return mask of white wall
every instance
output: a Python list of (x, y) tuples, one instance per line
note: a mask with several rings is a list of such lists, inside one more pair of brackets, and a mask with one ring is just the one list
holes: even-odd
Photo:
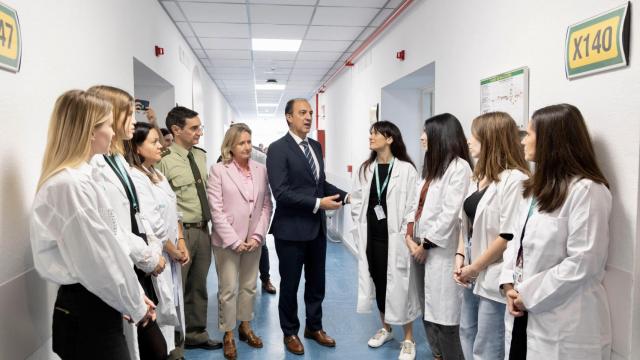
[[(637, 283), (640, 278), (640, 248), (636, 245), (638, 237), (639, 178), (640, 92), (640, 67), (634, 63), (640, 46), (639, 21), (632, 21), (631, 65), (627, 68), (571, 81), (565, 79), (563, 63), (564, 40), (567, 26), (619, 5), (619, 0), (508, 1), (503, 0), (469, 1), (418, 0), (356, 63), (354, 67), (344, 72), (333, 81), (320, 99), (327, 112), (327, 170), (340, 177), (348, 177), (345, 165), (351, 163), (356, 167), (367, 156), (368, 107), (380, 101), (382, 87), (435, 60), (436, 67), (434, 113), (450, 112), (459, 118), (468, 133), (471, 120), (479, 114), (479, 81), (483, 78), (525, 65), (530, 68), (530, 110), (557, 103), (567, 102), (578, 106), (585, 117), (594, 140), (599, 161), (610, 182), (614, 204), (611, 219), (611, 243), (605, 282), (611, 304), (614, 334), (614, 359), (640, 359), (640, 291)], [(406, 61), (396, 61), (395, 52), (406, 49)], [(640, 15), (637, 4), (632, 5), (632, 20)], [(419, 134), (415, 134), (413, 141), (417, 142)]]
[(422, 91), (418, 89), (386, 89), (382, 91), (381, 104), (381, 113), (380, 120), (386, 120), (395, 124), (400, 130), (407, 149), (408, 154), (415, 164), (421, 164), (423, 151), (421, 150), (420, 143), (415, 141), (416, 133), (418, 137), (422, 131), (424, 119), (421, 119)]
[[(94, 84), (109, 84), (134, 92), (133, 56), (175, 86), (175, 99), (182, 104), (191, 104), (192, 92), (192, 66), (201, 66), (156, 0), (112, 0), (108, 1), (86, 0), (62, 0), (54, 2), (43, 0), (2, 0), (18, 11), (23, 35), (23, 58), (21, 71), (17, 74), (0, 71), (0, 107), (4, 138), (0, 143), (0, 214), (2, 234), (0, 244), (0, 359), (24, 359), (37, 350), (50, 336), (50, 322), (54, 289), (47, 287), (34, 271), (28, 235), (28, 215), (39, 175), (49, 118), (55, 100), (63, 91), (74, 88), (85, 89)], [(219, 146), (223, 120), (235, 115), (210, 79), (205, 75), (203, 80), (204, 108), (202, 115), (208, 133), (201, 145), (207, 149)], [(166, 55), (156, 59), (153, 48), (156, 44), (165, 48)], [(183, 49), (188, 67), (178, 60), (179, 47)]]

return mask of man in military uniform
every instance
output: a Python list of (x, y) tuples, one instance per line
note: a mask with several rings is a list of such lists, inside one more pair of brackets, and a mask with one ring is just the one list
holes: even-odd
[(218, 341), (210, 339), (206, 330), (208, 298), (207, 289), (207, 277), (211, 263), (212, 253), (208, 224), (211, 217), (205, 189), (207, 178), (206, 153), (203, 149), (196, 147), (202, 134), (201, 122), (197, 112), (178, 105), (167, 114), (166, 125), (173, 134), (174, 142), (165, 153), (157, 167), (165, 176), (176, 194), (178, 209), (182, 214), (185, 241), (192, 261), (182, 267), (186, 329), (184, 344), (186, 348), (220, 349), (222, 344)]

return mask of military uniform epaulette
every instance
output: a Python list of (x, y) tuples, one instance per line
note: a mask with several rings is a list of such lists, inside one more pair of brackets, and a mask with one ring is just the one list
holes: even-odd
[(205, 154), (206, 152), (207, 151), (199, 147), (195, 146), (193, 146), (193, 148), (198, 149), (204, 152)]
[(161, 157), (164, 157), (170, 154), (171, 152), (172, 151), (168, 148), (164, 149), (161, 153)]

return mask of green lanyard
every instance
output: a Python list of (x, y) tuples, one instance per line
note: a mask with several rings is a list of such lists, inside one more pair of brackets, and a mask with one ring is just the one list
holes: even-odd
[(395, 159), (396, 158), (392, 158), (388, 170), (387, 176), (381, 188), (380, 183), (379, 174), (377, 170), (378, 170), (378, 164), (376, 161), (376, 167), (374, 168), (374, 172), (377, 180), (376, 183), (376, 187), (378, 199), (378, 205), (381, 205), (381, 195), (387, 187), (389, 181), (390, 175)]

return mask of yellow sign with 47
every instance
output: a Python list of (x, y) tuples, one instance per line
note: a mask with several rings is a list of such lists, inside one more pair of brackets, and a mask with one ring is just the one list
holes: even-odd
[(1, 3), (0, 4), (0, 67), (14, 72), (18, 72), (21, 64), (22, 46), (22, 41), (19, 23), (17, 13), (15, 10)]

